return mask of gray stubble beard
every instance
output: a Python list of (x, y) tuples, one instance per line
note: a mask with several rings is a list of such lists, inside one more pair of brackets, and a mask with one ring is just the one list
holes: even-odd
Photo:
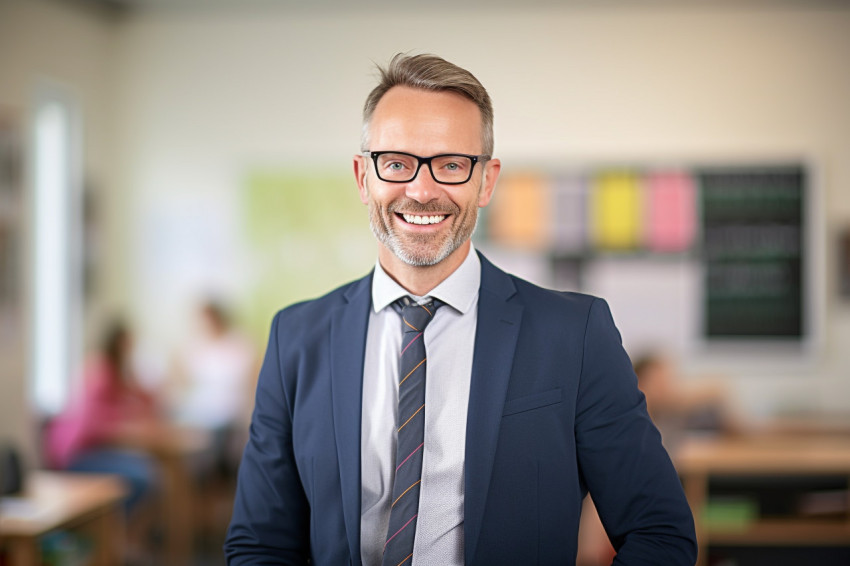
[[(479, 212), (477, 207), (472, 208), (474, 219), (470, 227), (467, 217), (459, 219), (461, 223), (457, 232), (450, 238), (445, 240), (435, 253), (428, 255), (424, 253), (417, 254), (405, 249), (405, 245), (398, 236), (391, 228), (388, 219), (384, 218), (374, 200), (369, 199), (369, 207), (370, 227), (377, 240), (381, 243), (403, 262), (414, 267), (426, 267), (436, 265), (448, 257), (471, 237), (477, 226)], [(426, 214), (436, 212), (445, 212), (445, 207), (435, 211), (431, 205), (410, 201), (405, 206), (406, 212)], [(400, 205), (392, 202), (387, 209), (387, 215), (393, 215)], [(424, 236), (418, 242), (414, 240), (413, 244), (427, 245), (430, 237)], [(459, 207), (453, 204), (455, 210), (451, 214), (458, 220)]]

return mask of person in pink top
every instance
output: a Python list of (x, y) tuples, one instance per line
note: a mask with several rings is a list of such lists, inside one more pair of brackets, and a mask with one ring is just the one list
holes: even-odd
[(128, 512), (133, 510), (142, 499), (153, 490), (156, 480), (155, 465), (147, 454), (120, 448), (120, 435), (130, 426), (144, 426), (156, 420), (156, 404), (153, 398), (135, 383), (129, 366), (132, 338), (128, 328), (121, 322), (115, 322), (108, 327), (103, 339), (100, 351), (84, 365), (81, 387), (67, 407), (48, 427), (46, 453), (49, 465), (54, 468), (85, 472), (113, 473), (122, 476), (131, 488), (127, 503)]

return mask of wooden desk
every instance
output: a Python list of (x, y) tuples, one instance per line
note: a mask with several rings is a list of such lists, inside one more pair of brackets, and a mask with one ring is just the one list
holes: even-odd
[(842, 519), (788, 519), (756, 520), (749, 524), (729, 528), (709, 527), (703, 524), (702, 516), (708, 496), (708, 485), (710, 477), (727, 476), (809, 476), (830, 475), (850, 477), (850, 439), (845, 437), (800, 435), (766, 435), (732, 439), (686, 440), (676, 451), (674, 459), (695, 518), (700, 549), (699, 565), (707, 564), (707, 548), (710, 544), (787, 546), (796, 545), (850, 545), (850, 514)]
[(27, 477), (24, 492), (21, 496), (3, 498), (0, 510), (0, 546), (8, 548), (12, 566), (39, 566), (41, 562), (39, 537), (51, 531), (69, 528), (78, 529), (91, 535), (95, 541), (95, 565), (110, 566), (121, 563), (120, 555), (124, 530), (122, 502), (128, 492), (122, 481), (117, 476), (38, 471)]
[(163, 474), (163, 522), (166, 534), (166, 563), (172, 566), (183, 566), (190, 562), (193, 538), (193, 524), (192, 509), (194, 505), (195, 490), (186, 468), (187, 459), (210, 448), (212, 440), (206, 431), (176, 426), (163, 423), (156, 426), (137, 428), (128, 428), (122, 431), (122, 445), (145, 451), (155, 457)]

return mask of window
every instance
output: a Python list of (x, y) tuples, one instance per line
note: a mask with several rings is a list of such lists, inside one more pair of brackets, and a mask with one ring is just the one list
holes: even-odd
[(79, 135), (78, 112), (72, 96), (66, 90), (54, 85), (40, 84), (37, 89), (32, 136), (32, 266), (32, 329), (30, 379), (32, 400), (36, 409), (43, 414), (55, 414), (62, 410), (68, 398), (71, 372), (79, 360), (79, 333), (81, 302), (81, 269), (79, 259), (80, 228)]

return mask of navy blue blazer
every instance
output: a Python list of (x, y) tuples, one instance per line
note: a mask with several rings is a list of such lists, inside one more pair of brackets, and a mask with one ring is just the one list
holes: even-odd
[[(607, 532), (618, 553), (615, 565), (693, 565), (696, 560), (696, 542), (692, 516), (675, 470), (646, 411), (646, 405), (606, 303), (591, 296), (546, 290), (499, 270), (482, 256), (482, 273), (466, 435), (464, 521), (464, 552), (466, 565), (574, 564), (582, 498), (590, 491)], [(258, 384), (249, 440), (242, 459), (232, 520), (224, 547), (229, 564), (293, 564), (332, 565), (360, 564), (360, 449), (362, 374), (371, 296), (371, 274), (318, 299), (286, 308), (275, 316)]]

